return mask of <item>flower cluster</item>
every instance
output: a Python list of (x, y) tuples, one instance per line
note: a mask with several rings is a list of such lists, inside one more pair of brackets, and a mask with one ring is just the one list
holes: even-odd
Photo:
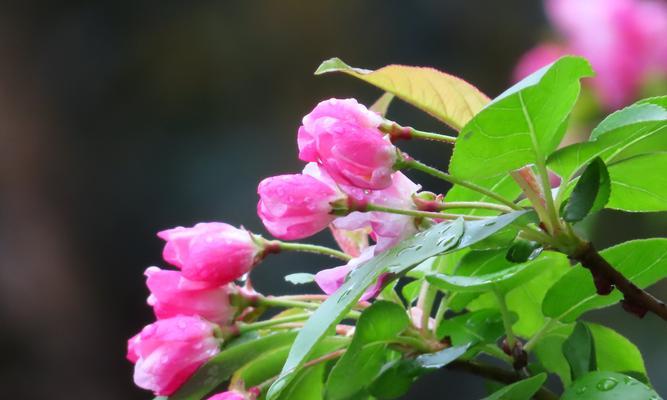
[(664, 39), (667, 35), (667, 3), (657, 0), (546, 0), (546, 10), (550, 21), (564, 40), (564, 43), (547, 42), (539, 45), (525, 54), (519, 62), (515, 71), (515, 77), (517, 81), (543, 66), (554, 61), (565, 54), (575, 54), (584, 56), (589, 59), (597, 72), (597, 76), (592, 80), (592, 85), (600, 100), (607, 108), (614, 109), (628, 104), (637, 97), (641, 85), (649, 78), (667, 79), (667, 43)]
[[(304, 117), (298, 132), (299, 159), (308, 162), (301, 174), (282, 175), (266, 178), (258, 186), (259, 197), (258, 214), (271, 234), (281, 239), (293, 240), (311, 236), (330, 226), (341, 248), (355, 258), (344, 266), (322, 271), (316, 275), (316, 281), (325, 293), (330, 294), (342, 284), (351, 270), (377, 253), (383, 252), (417, 231), (417, 224), (413, 217), (388, 213), (368, 211), (369, 204), (400, 209), (415, 209), (413, 197), (421, 187), (394, 168), (398, 160), (398, 151), (380, 128), (384, 118), (360, 104), (354, 99), (329, 99), (318, 104), (313, 111)], [(376, 241), (377, 245), (367, 248), (367, 234)], [(366, 293), (365, 299), (377, 294), (379, 287)], [(355, 241), (349, 239), (356, 234)]]
[(229, 324), (236, 310), (230, 305), (230, 295), (238, 290), (232, 282), (248, 272), (261, 259), (263, 248), (248, 232), (223, 223), (201, 223), (189, 228), (179, 227), (159, 232), (158, 236), (166, 241), (163, 252), (163, 259), (180, 270), (164, 270), (153, 266), (145, 270), (146, 283), (151, 293), (147, 301), (153, 309), (158, 321), (147, 326), (128, 342), (128, 359), (135, 364), (134, 380), (137, 385), (161, 395), (170, 395), (202, 364), (219, 352), (221, 338), (217, 332), (220, 326)]
[[(330, 294), (341, 286), (350, 272), (375, 255), (388, 249), (417, 231), (421, 220), (412, 216), (373, 211), (373, 207), (386, 207), (412, 211), (417, 208), (413, 199), (421, 187), (393, 168), (401, 156), (388, 137), (380, 128), (385, 119), (352, 99), (331, 99), (320, 103), (304, 119), (298, 131), (299, 158), (307, 163), (301, 173), (266, 178), (258, 186), (259, 201), (257, 212), (268, 231), (277, 238), (287, 240), (301, 239), (315, 234), (329, 227), (349, 261), (343, 266), (323, 270), (316, 274), (315, 281), (326, 294)], [(197, 368), (219, 352), (224, 331), (233, 331), (234, 325), (244, 314), (239, 302), (231, 301), (232, 296), (249, 299), (247, 291), (233, 283), (248, 273), (266, 255), (287, 248), (284, 242), (266, 240), (245, 230), (224, 223), (212, 222), (198, 224), (190, 228), (178, 227), (159, 232), (157, 236), (166, 241), (162, 259), (179, 270), (165, 270), (152, 266), (145, 271), (147, 285), (150, 292), (147, 302), (153, 309), (157, 320), (128, 341), (128, 359), (135, 364), (134, 380), (137, 385), (160, 395), (169, 395), (179, 388)], [(212, 399), (252, 399), (256, 394), (252, 391), (232, 391), (216, 394)], [(376, 296), (382, 288), (384, 278), (380, 278), (361, 298), (367, 300)], [(369, 247), (369, 237), (377, 243)]]

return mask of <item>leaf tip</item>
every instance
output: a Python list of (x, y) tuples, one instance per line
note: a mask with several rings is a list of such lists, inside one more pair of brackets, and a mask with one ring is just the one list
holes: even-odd
[(326, 73), (338, 71), (342, 69), (351, 68), (338, 57), (334, 57), (329, 59), (322, 62), (319, 66), (314, 73), (314, 75), (320, 75)]

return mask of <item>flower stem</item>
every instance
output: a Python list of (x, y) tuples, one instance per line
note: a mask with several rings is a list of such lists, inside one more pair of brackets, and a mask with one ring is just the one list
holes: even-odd
[[(261, 306), (274, 307), (293, 308), (316, 309), (322, 304), (318, 302), (309, 302), (294, 300), (288, 298), (271, 296), (267, 297), (258, 295), (251, 298), (251, 305), (255, 306), (259, 305)], [(359, 318), (360, 313), (356, 311), (350, 311), (347, 317), (354, 318)]]
[(386, 120), (378, 127), (381, 131), (388, 134), (392, 141), (403, 139), (409, 140), (414, 138), (441, 142), (453, 144), (457, 141), (456, 137), (446, 135), (423, 131), (410, 127), (404, 127), (393, 121)]
[(280, 318), (276, 318), (257, 322), (249, 323), (242, 323), (238, 325), (238, 333), (241, 334), (256, 330), (268, 328), (279, 325), (292, 322), (301, 321), (305, 320), (309, 318), (311, 314), (303, 313)]
[(343, 260), (344, 261), (349, 261), (352, 257), (340, 251), (323, 246), (302, 243), (286, 242), (275, 240), (271, 241), (267, 241), (267, 248), (270, 252), (289, 251), (293, 251), (313, 253), (325, 255)]
[(376, 211), (395, 214), (411, 216), (420, 218), (441, 219), (455, 219), (462, 218), (465, 220), (481, 220), (486, 219), (489, 217), (474, 216), (455, 214), (435, 212), (423, 211), (407, 209), (399, 209), (382, 206), (375, 204), (368, 204), (364, 207), (366, 211)]
[(548, 318), (541, 328), (532, 336), (530, 340), (525, 344), (523, 348), (526, 352), (530, 352), (539, 342), (543, 337), (551, 331), (558, 322), (558, 320), (554, 319)]
[(279, 297), (271, 297), (258, 296), (253, 299), (252, 304), (257, 305), (271, 307), (297, 308), (310, 309), (315, 309), (319, 307), (321, 303), (314, 303), (302, 301), (292, 300)]
[(486, 209), (498, 211), (506, 213), (512, 212), (514, 210), (511, 208), (506, 206), (493, 203), (483, 202), (477, 202), (471, 201), (469, 202), (463, 201), (453, 202), (444, 202), (437, 206), (439, 210), (452, 209)]
[(516, 339), (513, 332), (512, 327), (511, 318), (506, 302), (505, 295), (498, 290), (499, 289), (494, 289), (493, 292), (495, 294), (498, 304), (499, 309), (501, 314), (506, 334), (507, 342), (510, 348), (513, 348), (516, 342)]
[(435, 141), (442, 142), (452, 144), (456, 144), (456, 137), (440, 134), (418, 130), (411, 127), (408, 127), (410, 131), (409, 132), (411, 138), (414, 138)]
[(442, 180), (461, 186), (485, 195), (502, 203), (514, 210), (521, 210), (521, 207), (520, 207), (510, 200), (485, 188), (473, 183), (458, 178), (432, 167), (410, 158), (409, 158), (402, 161), (401, 166), (407, 168), (415, 169), (431, 175)]
[(545, 202), (545, 206), (548, 220), (542, 222), (547, 222), (551, 225), (553, 230), (549, 233), (556, 233), (560, 226), (558, 212), (556, 208), (552, 193), (548, 172), (546, 165), (546, 159), (542, 152), (541, 148), (538, 142), (535, 130), (531, 116), (529, 115), (521, 92), (518, 93), (518, 94), (525, 120), (526, 120), (530, 134), (532, 145), (535, 155), (535, 165), (540, 179)]
[(437, 309), (434, 321), (433, 331), (433, 335), (437, 338), (437, 332), (438, 328), (442, 321), (444, 317), (444, 315), (448, 307), (448, 302), (447, 297), (443, 296), (440, 301)]
[(389, 340), (390, 343), (398, 344), (407, 346), (424, 353), (429, 353), (433, 351), (424, 341), (417, 338), (404, 336), (400, 336)]

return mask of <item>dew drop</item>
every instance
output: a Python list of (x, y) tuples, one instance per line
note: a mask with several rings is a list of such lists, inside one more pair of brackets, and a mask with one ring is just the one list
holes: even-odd
[(586, 392), (587, 391), (587, 387), (585, 386), (583, 386), (581, 387), (577, 389), (576, 389), (575, 393), (578, 395), (580, 395)]
[(613, 389), (617, 386), (618, 382), (618, 381), (612, 378), (606, 378), (604, 379), (603, 379), (597, 383), (596, 388), (601, 391), (608, 391)]
[(633, 386), (638, 384), (639, 382), (636, 380), (635, 380), (628, 376), (625, 376), (624, 379), (624, 383), (627, 385)]

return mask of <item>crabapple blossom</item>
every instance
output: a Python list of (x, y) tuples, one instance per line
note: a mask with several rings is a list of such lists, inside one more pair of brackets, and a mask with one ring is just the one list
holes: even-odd
[(128, 341), (127, 359), (134, 363), (134, 381), (137, 386), (153, 391), (157, 395), (169, 396), (173, 393), (194, 373), (197, 368), (219, 352), (219, 340), (215, 338), (214, 333), (215, 325), (199, 317), (187, 316), (180, 316), (171, 318), (159, 320), (143, 328), (143, 330)]
[[(360, 256), (352, 259), (345, 265), (319, 271), (315, 276), (315, 281), (325, 294), (330, 295), (342, 286), (350, 272), (351, 272), (365, 262), (373, 258), (374, 254), (374, 246), (370, 246), (363, 251)], [(374, 285), (368, 288), (359, 301), (368, 300), (378, 295), (382, 288), (385, 275), (383, 274)]]
[(267, 229), (275, 237), (288, 240), (298, 239), (310, 236), (326, 228), (336, 218), (332, 214), (334, 202), (346, 199), (346, 195), (342, 192), (331, 178), (314, 163), (308, 163), (301, 174), (282, 175), (266, 178), (258, 185), (258, 192), (260, 199), (257, 207), (259, 216)]
[(663, 78), (667, 77), (667, 43), (664, 39), (667, 35), (667, 3), (655, 0), (546, 0), (547, 16), (565, 39), (565, 45), (559, 46), (554, 44), (540, 45), (527, 53), (518, 64), (515, 74), (515, 78), (520, 78), (566, 54), (582, 55), (589, 60), (597, 73), (591, 83), (603, 104), (608, 108), (614, 109), (627, 104), (638, 95), (638, 90), (645, 79), (651, 74), (655, 74)]
[(181, 272), (175, 271), (163, 270), (157, 267), (148, 267), (144, 273), (147, 278), (146, 283), (151, 293), (147, 301), (153, 308), (155, 314), (158, 319), (163, 319), (181, 315), (191, 316), (198, 315), (210, 321), (223, 324), (229, 320), (234, 310), (229, 303), (230, 292), (233, 290), (231, 285), (212, 285), (206, 282), (191, 281), (183, 277)]
[(312, 112), (303, 118), (303, 123), (298, 132), (299, 158), (305, 161), (319, 163), (337, 182), (365, 189), (383, 189), (391, 185), (391, 176), (394, 171), (393, 167), (397, 160), (396, 149), (378, 128), (383, 120), (379, 115), (369, 110), (354, 99), (329, 99), (318, 104)]
[(208, 223), (199, 223), (190, 228), (178, 227), (159, 232), (158, 236), (167, 242), (163, 251), (163, 257), (165, 261), (181, 269), (183, 275), (187, 280), (205, 282), (215, 285), (222, 285), (233, 281), (241, 277), (246, 273), (256, 264), (260, 257), (262, 249), (252, 238), (249, 232), (234, 227), (225, 223), (212, 222)]
[[(344, 217), (336, 219), (332, 224), (339, 229), (353, 230), (368, 227), (372, 230), (371, 235), (376, 242), (375, 253), (380, 253), (392, 247), (399, 242), (417, 232), (414, 217), (382, 212), (363, 212), (355, 211)], [(357, 200), (361, 203), (365, 202), (388, 207), (404, 209), (416, 209), (411, 196), (421, 188), (400, 172), (396, 172), (392, 177), (392, 185), (384, 190), (371, 191), (364, 195), (363, 200)]]
[(259, 396), (260, 392), (258, 388), (254, 387), (242, 392), (237, 390), (231, 390), (219, 393), (212, 396), (207, 399), (209, 400), (255, 400)]

